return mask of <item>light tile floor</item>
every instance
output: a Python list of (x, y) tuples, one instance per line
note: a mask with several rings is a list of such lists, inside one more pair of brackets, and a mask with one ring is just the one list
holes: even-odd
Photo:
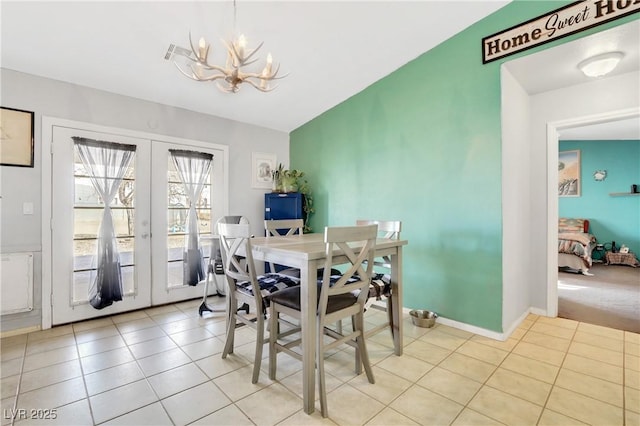
[[(202, 318), (197, 315), (197, 300), (58, 327), (48, 330), (1, 339), (2, 424), (121, 425), (301, 425), (312, 424), (367, 425), (569, 425), (580, 424), (607, 425), (640, 425), (640, 335), (569, 320), (529, 315), (508, 341), (500, 342), (440, 324), (432, 328), (418, 328), (405, 318), (405, 353), (401, 358), (393, 355), (390, 335), (386, 330), (367, 340), (377, 384), (369, 384), (364, 375), (356, 376), (353, 371), (354, 355), (350, 347), (333, 352), (326, 361), (330, 419), (323, 419), (317, 410), (311, 417), (302, 411), (300, 363), (284, 354), (279, 355), (277, 381), (268, 380), (266, 358), (258, 384), (251, 384), (251, 363), (255, 333), (249, 329), (237, 330), (235, 354), (222, 360), (224, 321), (221, 313)], [(384, 314), (371, 309), (366, 320), (373, 325), (385, 320)]]

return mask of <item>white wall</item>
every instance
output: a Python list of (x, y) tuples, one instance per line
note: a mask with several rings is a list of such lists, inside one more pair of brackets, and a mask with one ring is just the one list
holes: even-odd
[(531, 143), (530, 152), (532, 200), (531, 207), (531, 227), (530, 231), (531, 245), (531, 307), (547, 311), (548, 281), (547, 273), (552, 266), (557, 278), (557, 264), (549, 266), (547, 248), (548, 230), (551, 230), (553, 240), (557, 239), (557, 223), (553, 224), (548, 223), (547, 215), (549, 211), (555, 212), (557, 217), (557, 198), (551, 198), (556, 203), (548, 203), (547, 177), (548, 173), (547, 157), (552, 153), (557, 156), (558, 149), (557, 140), (553, 146), (547, 144), (547, 123), (638, 107), (640, 106), (640, 73), (634, 72), (617, 76), (600, 79), (587, 83), (530, 96), (531, 114)]
[[(547, 168), (549, 155), (557, 156), (558, 149), (557, 140), (549, 144), (547, 140), (547, 124), (560, 121), (640, 107), (640, 73), (634, 72), (529, 96), (527, 100), (523, 99), (523, 90), (508, 72), (508, 62), (503, 68), (502, 89), (503, 109), (503, 158), (510, 158), (514, 155), (528, 156), (529, 160), (526, 165), (503, 163), (503, 221), (505, 250), (503, 257), (504, 294), (503, 299), (503, 324), (506, 328), (522, 308), (523, 296), (528, 293), (528, 304), (534, 312), (556, 315), (548, 310), (549, 287), (557, 284), (557, 264), (552, 261), (558, 255), (548, 242), (557, 239), (557, 223), (549, 223), (548, 215), (557, 217), (557, 197), (547, 189), (557, 185), (548, 183), (549, 178), (557, 180), (557, 174)], [(515, 258), (514, 247), (528, 251), (529, 265), (518, 271), (521, 262)], [(527, 189), (529, 200), (522, 200), (523, 194), (517, 191), (516, 184)], [(530, 143), (527, 152), (517, 153), (522, 143)], [(528, 184), (522, 181), (523, 173), (528, 173)], [(517, 131), (517, 126), (523, 126), (525, 135)], [(523, 119), (528, 107), (529, 119)]]
[(529, 171), (530, 121), (529, 99), (528, 95), (505, 66), (501, 66), (502, 107), (502, 199), (510, 201), (503, 203), (503, 224), (503, 306), (502, 325), (504, 334), (509, 335), (519, 323), (522, 317), (528, 313), (530, 305), (528, 276), (530, 276), (530, 247), (521, 237), (528, 234), (531, 221)]
[[(229, 213), (246, 215), (252, 223), (252, 231), (257, 235), (262, 233), (264, 189), (251, 189), (251, 152), (256, 151), (276, 154), (278, 162), (289, 165), (289, 135), (286, 133), (181, 109), (58, 81), (4, 69), (0, 69), (0, 102), (2, 106), (35, 112), (35, 168), (0, 167), (0, 252), (34, 251), (34, 310), (30, 313), (1, 316), (1, 332), (41, 325), (41, 243), (42, 239), (41, 220), (41, 191), (50, 190), (42, 187), (41, 166), (42, 147), (41, 134), (41, 121), (43, 116), (54, 117), (157, 134), (228, 145), (230, 162)], [(23, 215), (22, 210), (24, 202), (34, 203), (34, 215)], [(216, 90), (214, 86), (202, 90)]]

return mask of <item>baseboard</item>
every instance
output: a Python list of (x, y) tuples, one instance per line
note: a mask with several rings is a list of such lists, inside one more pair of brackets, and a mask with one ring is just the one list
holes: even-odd
[(549, 316), (547, 313), (547, 311), (542, 309), (538, 308), (531, 307), (529, 310), (530, 313), (541, 316)]
[(41, 326), (37, 325), (38, 326), (34, 326), (18, 329), (12, 330), (4, 332), (0, 332), (0, 338), (11, 337), (13, 336), (25, 334), (41, 330)]
[[(439, 315), (435, 323), (438, 323), (472, 333), (496, 340), (503, 341), (508, 338), (509, 334), (501, 333), (464, 323), (450, 319), (440, 316)], [(408, 315), (411, 309), (403, 308), (403, 312)]]
[(527, 317), (530, 313), (532, 309), (533, 308), (529, 308), (529, 309), (522, 313), (522, 315), (517, 319), (508, 327), (504, 333), (505, 337), (505, 341), (508, 337), (512, 335), (512, 334), (521, 324)]

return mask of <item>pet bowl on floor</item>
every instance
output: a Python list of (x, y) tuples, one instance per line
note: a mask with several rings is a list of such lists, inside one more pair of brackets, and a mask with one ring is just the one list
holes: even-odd
[(430, 311), (426, 310), (412, 310), (409, 312), (413, 324), (419, 327), (429, 328), (433, 327), (438, 316), (435, 312)]

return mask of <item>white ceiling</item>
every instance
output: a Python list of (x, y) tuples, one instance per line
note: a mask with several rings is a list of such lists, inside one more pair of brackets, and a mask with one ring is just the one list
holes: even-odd
[[(288, 77), (278, 82), (279, 87), (271, 93), (262, 93), (244, 86), (238, 94), (221, 93), (213, 83), (194, 82), (184, 77), (164, 56), (170, 43), (187, 48), (189, 30), (195, 39), (203, 36), (212, 43), (213, 52), (223, 50), (220, 38), (229, 38), (233, 31), (233, 4), (232, 0), (199, 2), (133, 1), (43, 2), (0, 0), (2, 67), (274, 129), (289, 132), (357, 93), (472, 24), (507, 4), (511, 0), (423, 1), (251, 1), (237, 0), (237, 31), (246, 34), (252, 47), (263, 40), (264, 45), (258, 55), (262, 61), (270, 51)], [(511, 61), (508, 67), (529, 93), (534, 94), (588, 81), (576, 68), (576, 64), (585, 58), (604, 51), (619, 50), (627, 54), (612, 76), (639, 69), (640, 21), (625, 25)], [(640, 139), (640, 124), (637, 119), (563, 130), (562, 139)]]
[(182, 76), (172, 63), (163, 59), (170, 43), (187, 48), (190, 30), (195, 40), (202, 36), (212, 43), (213, 52), (223, 49), (220, 38), (229, 38), (233, 31), (233, 1), (181, 2), (152, 1), (132, 2), (102, 1), (98, 2), (12, 1), (1, 0), (1, 61), (2, 67), (129, 96), (289, 132), (343, 101), (506, 4), (510, 0), (427, 1), (237, 1), (237, 32), (246, 34), (250, 48), (263, 41), (264, 45), (259, 53), (261, 64), (269, 51), (281, 66), (281, 72), (289, 74), (274, 92), (263, 93), (244, 86), (238, 94), (221, 93), (214, 83), (195, 82)]
[[(640, 68), (640, 21), (635, 21), (586, 37), (510, 61), (504, 64), (527, 92), (532, 95), (569, 86), (587, 83), (594, 80), (584, 75), (576, 65), (588, 57), (607, 52), (618, 51), (625, 53), (623, 59), (611, 73), (601, 78), (605, 79), (631, 72), (637, 72)], [(640, 117), (630, 119), (620, 120), (560, 130), (560, 140), (640, 140)]]

